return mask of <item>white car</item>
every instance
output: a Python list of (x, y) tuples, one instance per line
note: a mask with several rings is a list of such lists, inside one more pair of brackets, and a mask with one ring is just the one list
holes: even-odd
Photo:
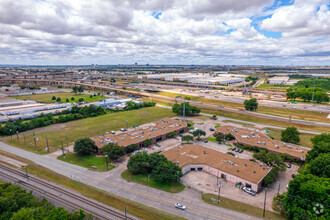
[(177, 203), (176, 202), (175, 207), (182, 210), (185, 210), (187, 208), (185, 206), (179, 203)]
[(257, 195), (255, 194), (257, 193), (250, 188), (248, 187), (243, 187), (243, 191), (244, 191), (249, 194), (253, 196)]

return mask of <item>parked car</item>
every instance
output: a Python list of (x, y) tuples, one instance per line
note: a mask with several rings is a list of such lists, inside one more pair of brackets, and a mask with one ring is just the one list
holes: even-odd
[(242, 153), (244, 151), (241, 149), (240, 148), (239, 153)]
[(257, 195), (256, 194), (256, 192), (252, 190), (252, 189), (247, 187), (243, 187), (243, 191), (245, 191), (247, 193), (252, 195), (253, 196)]
[(115, 131), (111, 131), (112, 134), (115, 134)]
[(214, 131), (216, 130), (212, 127), (210, 127), (209, 129), (210, 131)]
[(293, 166), (291, 164), (287, 164), (287, 168), (291, 168)]
[(123, 128), (119, 129), (123, 132), (128, 130), (126, 128)]
[(239, 152), (240, 150), (238, 147), (235, 151), (235, 152)]
[(182, 210), (185, 210), (187, 208), (185, 206), (179, 203), (177, 203), (176, 202), (175, 207)]
[(204, 143), (208, 143), (208, 140), (204, 140)]
[(235, 151), (237, 149), (234, 147), (230, 150)]

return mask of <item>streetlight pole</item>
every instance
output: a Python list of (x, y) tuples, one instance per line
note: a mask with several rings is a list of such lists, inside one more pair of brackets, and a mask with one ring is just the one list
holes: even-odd
[(128, 130), (128, 118), (126, 121), (126, 130)]
[(106, 161), (106, 168), (108, 172), (108, 159), (107, 161), (108, 155), (106, 153), (105, 157)]
[(218, 183), (219, 190), (218, 193), (218, 205), (220, 202), (220, 192), (222, 184), (220, 180), (220, 183)]

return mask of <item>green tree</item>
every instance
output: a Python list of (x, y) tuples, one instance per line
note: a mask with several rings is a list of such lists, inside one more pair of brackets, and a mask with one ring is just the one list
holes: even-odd
[(180, 167), (179, 167), (174, 163), (170, 161), (165, 161), (167, 162), (161, 162), (157, 167), (153, 169), (152, 173), (152, 177), (154, 178), (156, 182), (163, 183), (178, 182), (180, 177), (183, 175)]
[(67, 97), (66, 102), (69, 102), (69, 99)]
[(147, 140), (143, 141), (142, 145), (143, 143), (143, 147), (144, 145), (145, 147), (151, 145), (152, 143), (151, 139), (145, 139)]
[(59, 96), (56, 100), (56, 102), (61, 102), (61, 98)]
[(74, 101), (76, 99), (73, 97), (71, 97), (71, 100)]
[(93, 97), (93, 95), (90, 95), (91, 100)]
[(182, 141), (187, 143), (194, 140), (194, 137), (190, 135), (184, 135), (181, 139)]
[(170, 132), (168, 135), (169, 138), (171, 138), (177, 135), (176, 132), (172, 131), (174, 132)]
[(128, 145), (125, 149), (126, 154), (131, 153), (138, 149), (140, 147), (136, 144), (130, 144), (132, 145)]
[(119, 146), (113, 143), (108, 143), (108, 144), (102, 147), (101, 151), (103, 155), (108, 155), (109, 158), (115, 160), (116, 160), (125, 155), (125, 152), (124, 147)]
[(198, 129), (194, 131), (193, 134), (194, 137), (198, 137), (198, 140), (200, 140), (200, 136), (205, 136), (206, 134), (206, 132), (202, 130)]
[[(185, 116), (192, 116), (200, 113), (200, 109), (194, 106), (191, 106), (187, 101), (185, 104)], [(177, 114), (179, 115), (183, 115), (183, 103), (179, 104), (181, 105), (178, 104), (174, 104), (172, 108), (172, 111)]]
[(136, 174), (144, 174), (149, 173), (149, 172), (151, 169), (149, 163), (149, 156), (144, 150), (143, 152), (139, 152), (132, 156), (130, 158), (127, 164), (127, 168), (133, 173)]
[(84, 90), (83, 86), (79, 86), (77, 89), (78, 93), (80, 93), (80, 94), (84, 92)]
[(91, 153), (96, 153), (98, 149), (94, 141), (93, 141), (89, 138), (81, 138), (76, 141), (74, 145), (74, 152), (81, 156), (88, 155), (93, 154)]
[(288, 127), (284, 130), (281, 133), (281, 140), (285, 142), (296, 144), (299, 144), (300, 140), (299, 133), (297, 129), (298, 128), (291, 126), (293, 127)]
[(235, 137), (230, 133), (229, 132), (226, 136), (226, 140), (230, 140), (228, 141), (232, 140), (235, 140)]
[(244, 101), (244, 105), (246, 110), (251, 111), (256, 111), (258, 107), (258, 103), (256, 98), (252, 98), (248, 100), (246, 100)]
[(76, 94), (77, 94), (78, 90), (78, 87), (77, 86), (73, 86), (72, 88), (72, 92)]
[(321, 154), (319, 154), (318, 157), (313, 160), (312, 160), (310, 164), (306, 165), (306, 169), (310, 171), (310, 173), (316, 176), (321, 177), (330, 178), (330, 153), (325, 154), (323, 153)]
[(54, 96), (53, 95), (52, 100), (56, 100), (56, 97)]

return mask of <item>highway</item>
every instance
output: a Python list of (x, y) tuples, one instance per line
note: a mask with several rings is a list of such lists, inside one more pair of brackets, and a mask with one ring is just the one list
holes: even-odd
[[(51, 157), (48, 155), (39, 155), (17, 148), (13, 147), (2, 142), (0, 142), (0, 149), (7, 152), (14, 154), (20, 157), (26, 158), (40, 165), (67, 177), (72, 178), (81, 182), (111, 193), (154, 208), (193, 220), (206, 219), (218, 220), (241, 219), (248, 220), (257, 218), (227, 209), (210, 205), (205, 203), (201, 199), (201, 194), (188, 188), (179, 193), (169, 193), (135, 183), (123, 180), (120, 175), (126, 168), (126, 163), (122, 164), (110, 171), (106, 172), (97, 172), (89, 170), (85, 168), (64, 162)], [(178, 202), (184, 204), (188, 208), (184, 211), (178, 210), (173, 205)]]
[[(32, 81), (40, 82), (52, 83), (56, 83), (60, 85), (75, 85), (82, 86), (90, 88), (94, 88), (102, 90), (107, 90), (119, 92), (125, 94), (129, 94), (137, 96), (156, 98), (159, 98), (172, 101), (176, 101), (180, 102), (181, 100), (169, 97), (157, 95), (149, 93), (137, 91), (128, 90), (116, 88), (108, 86), (97, 85), (77, 82), (67, 81), (62, 81), (42, 79), (36, 79)], [(225, 111), (232, 112), (240, 114), (255, 116), (262, 118), (271, 119), (279, 121), (289, 121), (289, 118), (277, 116), (248, 111), (241, 111), (237, 109), (230, 108), (207, 104), (193, 101), (189, 101), (190, 104), (201, 107), (212, 109)], [(296, 119), (291, 119), (291, 123), (296, 123), (308, 125), (312, 125), (330, 127), (329, 123), (316, 122)], [(30, 79), (18, 79), (20, 80), (12, 79), (0, 79), (0, 81), (31, 81)], [(107, 84), (106, 82), (102, 84)]]

